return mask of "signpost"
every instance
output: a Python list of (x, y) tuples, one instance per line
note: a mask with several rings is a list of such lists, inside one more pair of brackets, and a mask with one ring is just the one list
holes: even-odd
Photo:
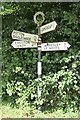
[[(41, 26), (44, 21), (44, 14), (41, 12), (37, 12), (34, 16), (34, 21), (37, 25), (38, 29), (38, 45), (37, 43), (38, 47), (38, 66), (37, 70), (38, 76), (38, 84), (40, 84), (41, 80), (42, 69), (41, 66), (42, 68), (41, 63), (41, 46), (42, 42), (40, 36), (41, 33), (40, 28), (40, 24)], [(39, 85), (37, 85), (38, 98), (38, 102), (40, 102), (41, 92), (41, 87), (40, 89)], [(40, 21), (37, 20), (37, 17), (39, 14), (42, 18), (42, 20)], [(41, 110), (41, 107), (39, 103), (38, 106), (38, 110)]]
[[(70, 46), (71, 45), (67, 42), (62, 42), (46, 43), (42, 43), (42, 41), (40, 37), (41, 35), (42, 34), (55, 30), (55, 29), (57, 25), (56, 21), (51, 22), (45, 25), (41, 26), (44, 21), (45, 18), (43, 13), (41, 12), (37, 12), (34, 16), (34, 21), (37, 25), (38, 31), (38, 35), (27, 33), (14, 30), (13, 29), (12, 35), (12, 39), (14, 39), (18, 41), (13, 41), (13, 43), (11, 45), (15, 48), (37, 48), (38, 52), (38, 62), (37, 67), (38, 67), (37, 71), (38, 77), (37, 94), (38, 94), (37, 98), (38, 102), (40, 102), (41, 92), (41, 87), (40, 89), (39, 85), (42, 80), (41, 78), (42, 72), (41, 56), (41, 52), (44, 51), (54, 51), (67, 50)], [(38, 110), (41, 110), (41, 106), (42, 105), (38, 104)], [(37, 19), (37, 17), (38, 17), (40, 16), (43, 18), (41, 19)]]
[(44, 51), (56, 51), (67, 50), (70, 46), (71, 45), (67, 42), (56, 42), (52, 43), (42, 43), (41, 46), (41, 50)]

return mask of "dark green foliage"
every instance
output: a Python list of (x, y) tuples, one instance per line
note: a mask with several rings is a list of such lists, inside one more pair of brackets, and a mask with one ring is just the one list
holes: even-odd
[[(4, 8), (5, 9), (1, 11), (2, 16), (2, 33), (3, 31), (2, 38), (2, 52), (3, 58), (2, 65), (3, 63), (2, 72), (2, 78), (3, 98), (7, 98), (17, 104), (23, 104), (27, 102), (36, 105), (34, 104), (39, 104), (38, 102), (45, 108), (50, 107), (55, 108), (59, 107), (68, 110), (66, 109), (71, 108), (73, 110), (78, 109), (79, 100), (80, 68), (80, 39), (79, 41), (80, 36), (78, 26), (79, 23), (80, 25), (79, 16), (79, 3), (5, 3), (3, 4)], [(42, 81), (38, 84), (37, 77), (37, 55), (38, 57), (37, 49), (14, 49), (11, 45), (12, 41), (11, 34), (13, 30), (17, 30), (30, 33), (37, 34), (37, 28), (33, 20), (33, 18), (34, 14), (39, 11), (42, 11), (45, 15), (45, 19), (44, 24), (46, 24), (55, 20), (58, 24), (56, 30), (42, 35), (42, 41), (45, 42), (70, 42), (68, 43), (72, 46), (66, 51), (44, 52), (42, 52), (42, 58), (41, 60), (43, 64), (43, 70)], [(41, 86), (42, 94), (40, 100), (41, 101), (37, 101), (37, 86)]]

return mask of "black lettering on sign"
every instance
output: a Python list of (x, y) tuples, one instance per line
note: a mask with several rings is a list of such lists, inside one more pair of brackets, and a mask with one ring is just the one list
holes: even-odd
[(30, 41), (25, 41), (26, 44), (30, 44)]
[(47, 50), (47, 49), (52, 50), (56, 50), (60, 49), (59, 46), (59, 44), (54, 44), (56, 43), (52, 44), (49, 44), (44, 46), (44, 49)]
[(27, 36), (26, 37), (24, 33), (14, 32), (13, 33), (13, 38), (23, 40), (31, 41), (31, 37)]
[(28, 41), (31, 41), (31, 38), (26, 36), (27, 37), (22, 38)]
[(20, 35), (20, 39), (23, 39), (24, 38), (24, 34), (22, 32)]
[(47, 49), (47, 45), (45, 45), (44, 48), (45, 51)]
[(16, 32), (13, 33), (13, 38), (20, 39), (22, 38), (23, 34), (20, 34)]
[(52, 26), (53, 25), (49, 25), (49, 26), (42, 28), (42, 32), (51, 28)]

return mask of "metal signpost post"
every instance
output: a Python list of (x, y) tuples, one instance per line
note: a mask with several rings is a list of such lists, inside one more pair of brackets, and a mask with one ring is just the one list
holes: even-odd
[[(38, 62), (37, 67), (38, 65), (37, 69), (38, 77), (38, 84), (42, 81), (41, 80), (42, 69), (41, 60), (41, 47), (42, 41), (40, 37), (41, 34), (40, 27), (44, 21), (44, 14), (41, 12), (37, 12), (34, 16), (34, 21), (37, 25), (38, 29), (38, 44), (37, 42), (38, 48)], [(37, 86), (37, 90), (38, 94), (37, 92), (38, 96), (38, 102), (41, 102), (40, 101), (41, 92), (41, 88), (38, 86), (40, 85)], [(38, 22), (37, 18), (40, 14), (41, 18), (42, 16), (42, 20), (39, 20)], [(40, 103), (39, 103), (38, 104), (38, 110), (42, 110), (41, 109)]]
[[(34, 21), (37, 25), (38, 31), (38, 35), (27, 33), (22, 32), (14, 30), (13, 30), (12, 34), (12, 38), (18, 41), (13, 41), (13, 43), (11, 45), (15, 48), (37, 48), (38, 50), (38, 61), (37, 68), (38, 78), (37, 93), (38, 94), (37, 98), (38, 102), (39, 102), (40, 102), (41, 92), (41, 87), (40, 89), (39, 85), (42, 80), (41, 79), (42, 72), (41, 57), (41, 51), (56, 51), (67, 50), (70, 46), (71, 45), (67, 42), (62, 42), (46, 43), (42, 43), (41, 37), (41, 33), (42, 34), (55, 30), (55, 29), (57, 25), (56, 21), (51, 22), (45, 25), (41, 26), (44, 21), (45, 17), (44, 19), (44, 14), (41, 12), (37, 12), (34, 16)], [(41, 106), (40, 103), (38, 103), (38, 110), (41, 110)]]

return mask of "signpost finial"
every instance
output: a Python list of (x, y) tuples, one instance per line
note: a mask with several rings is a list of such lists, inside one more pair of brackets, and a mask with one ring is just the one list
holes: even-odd
[(38, 26), (42, 25), (43, 21), (44, 23), (45, 17), (43, 16), (45, 16), (43, 12), (37, 12), (34, 16), (34, 21), (37, 25)]

